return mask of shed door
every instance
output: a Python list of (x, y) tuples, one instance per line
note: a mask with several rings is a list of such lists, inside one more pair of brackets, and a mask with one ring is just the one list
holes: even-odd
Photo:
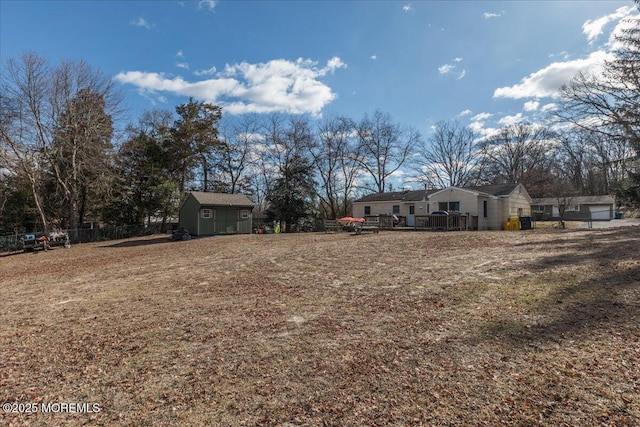
[(597, 206), (589, 206), (589, 210), (592, 220), (610, 220), (611, 218), (610, 211), (610, 207), (607, 205), (599, 205)]
[(215, 228), (216, 233), (225, 234), (230, 234), (238, 232), (237, 228), (238, 220), (238, 209), (231, 209), (217, 208), (215, 218), (216, 223)]

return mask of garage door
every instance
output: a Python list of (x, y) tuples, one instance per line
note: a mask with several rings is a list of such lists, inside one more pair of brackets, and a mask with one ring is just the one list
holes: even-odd
[(589, 210), (591, 215), (591, 220), (611, 220), (610, 206), (606, 205), (600, 206), (589, 206)]

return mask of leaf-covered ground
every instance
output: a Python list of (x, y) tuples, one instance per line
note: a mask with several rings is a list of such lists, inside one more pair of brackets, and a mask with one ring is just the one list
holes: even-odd
[(640, 226), (608, 230), (534, 230), (518, 232), (382, 232), (378, 234), (320, 234), (222, 236), (170, 243), (165, 236), (81, 245), (51, 251), (0, 257), (0, 401), (19, 403), (98, 403), (99, 413), (0, 414), (0, 425), (213, 426), (640, 426)]

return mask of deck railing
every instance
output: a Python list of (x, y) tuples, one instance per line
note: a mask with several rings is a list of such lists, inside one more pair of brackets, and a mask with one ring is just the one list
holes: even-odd
[(444, 230), (448, 231), (451, 230), (467, 230), (467, 216), (454, 214), (450, 214), (448, 215), (415, 215), (415, 229)]

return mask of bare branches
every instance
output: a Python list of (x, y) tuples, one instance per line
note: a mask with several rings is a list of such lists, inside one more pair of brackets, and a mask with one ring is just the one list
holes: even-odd
[(313, 151), (314, 162), (320, 181), (320, 186), (318, 194), (322, 203), (321, 207), (326, 213), (329, 218), (336, 218), (347, 215), (349, 199), (353, 194), (356, 179), (360, 172), (358, 166), (358, 159), (360, 159), (359, 148), (355, 134), (355, 123), (350, 119), (343, 116), (332, 116), (322, 120), (318, 125), (317, 134), (317, 143)]
[(361, 156), (358, 160), (359, 164), (373, 181), (373, 191), (382, 192), (387, 189), (387, 180), (403, 166), (412, 150), (420, 140), (420, 136), (418, 132), (393, 122), (389, 114), (376, 111), (370, 119), (366, 114), (357, 126), (356, 130), (359, 143)]
[(437, 122), (434, 132), (425, 143), (419, 144), (414, 162), (419, 169), (418, 181), (423, 182), (434, 188), (445, 188), (449, 186), (465, 186), (470, 184), (477, 157), (475, 143), (478, 135), (469, 128), (463, 126), (457, 121)]
[(490, 182), (517, 183), (522, 183), (527, 187), (526, 178), (527, 174), (536, 169), (543, 169), (551, 159), (552, 141), (554, 134), (544, 127), (519, 123), (501, 128), (497, 133), (480, 144), (483, 166), (484, 179)]

